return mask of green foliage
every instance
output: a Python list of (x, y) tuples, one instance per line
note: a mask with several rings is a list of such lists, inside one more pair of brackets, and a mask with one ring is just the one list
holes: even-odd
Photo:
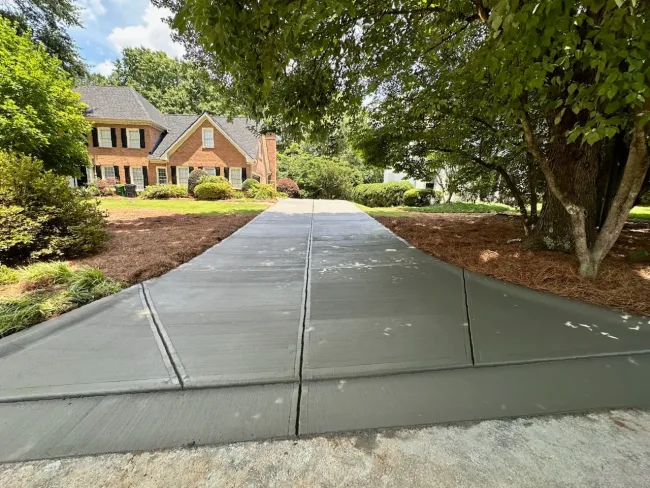
[(277, 189), (279, 192), (286, 193), (288, 197), (293, 198), (300, 198), (300, 189), (296, 182), (288, 178), (280, 178), (277, 182)]
[(194, 194), (195, 198), (202, 200), (222, 200), (231, 198), (233, 194), (232, 186), (227, 182), (207, 182), (205, 183), (201, 183), (195, 187)]
[(17, 272), (15, 270), (4, 265), (0, 265), (0, 285), (4, 285), (16, 283), (20, 280)]
[(272, 184), (260, 184), (250, 189), (247, 194), (249, 198), (260, 199), (274, 199), (278, 197), (278, 193)]
[(442, 199), (442, 195), (432, 189), (410, 189), (405, 192), (403, 196), (403, 203), (405, 206), (422, 207), (440, 203)]
[(242, 185), (242, 189), (245, 193), (249, 191), (254, 187), (258, 186), (260, 184), (257, 180), (250, 178), (244, 181)]
[(117, 292), (123, 287), (120, 283), (104, 276), (100, 270), (93, 268), (73, 269), (63, 262), (55, 263), (37, 263), (20, 269), (13, 275), (19, 278), (13, 282), (20, 282), (23, 289), (36, 291), (28, 291), (16, 297), (8, 298), (0, 298), (0, 337), (20, 330), (67, 311), (103, 297)]
[(45, 169), (64, 175), (79, 175), (79, 167), (88, 165), (87, 136), (91, 125), (85, 120), (79, 95), (73, 91), (72, 79), (61, 68), (59, 61), (49, 55), (42, 45), (35, 45), (27, 34), (19, 36), (11, 25), (4, 19), (0, 18), (0, 147), (33, 156), (43, 161)]
[(408, 182), (402, 182), (375, 183), (358, 185), (352, 193), (352, 199), (356, 202), (369, 207), (384, 207), (399, 206), (404, 204), (404, 199), (405, 193), (414, 187)]
[(188, 181), (188, 194), (193, 195), (195, 187), (199, 184), (202, 178), (208, 176), (208, 173), (201, 169), (195, 169), (189, 174)]
[(146, 199), (158, 199), (181, 198), (188, 197), (188, 189), (184, 186), (168, 184), (169, 185), (149, 185), (140, 193), (139, 197)]
[(337, 158), (321, 156), (315, 156), (305, 151), (294, 144), (282, 153), (278, 154), (278, 173), (281, 178), (289, 178), (297, 183), (307, 198), (338, 199), (347, 199), (353, 188), (362, 182), (361, 173), (347, 162)]
[(92, 252), (104, 243), (108, 236), (106, 229), (107, 225), (104, 213), (98, 209), (98, 202), (81, 196), (68, 186), (66, 178), (57, 176), (50, 171), (43, 171), (43, 166), (40, 161), (24, 156), (0, 152), (0, 263), (18, 263), (31, 259), (74, 257)]
[(202, 176), (199, 180), (199, 184), (206, 183), (226, 183), (230, 184), (230, 183), (224, 176), (206, 175), (207, 176)]

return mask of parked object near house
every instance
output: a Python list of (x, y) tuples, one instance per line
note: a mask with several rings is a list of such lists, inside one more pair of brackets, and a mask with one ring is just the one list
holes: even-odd
[(114, 178), (123, 183), (136, 185), (139, 191), (150, 185), (163, 185), (170, 184), (187, 186), (189, 175), (194, 169), (201, 168), (210, 175), (223, 176), (231, 182), (233, 188), (241, 188), (243, 181), (252, 177), (274, 185), (276, 180), (276, 141), (274, 133), (259, 136), (253, 132), (253, 121), (245, 118), (233, 118), (230, 123), (226, 118), (205, 113), (196, 115), (163, 114), (131, 87), (117, 86), (87, 86), (76, 89), (87, 106), (86, 118), (94, 124), (88, 143), (92, 169), (85, 168), (78, 184), (83, 185), (94, 180)]

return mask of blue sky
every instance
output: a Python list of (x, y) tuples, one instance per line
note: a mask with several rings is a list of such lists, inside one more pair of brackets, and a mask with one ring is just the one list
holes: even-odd
[(142, 46), (167, 52), (171, 56), (178, 57), (183, 55), (183, 47), (171, 41), (170, 30), (162, 19), (170, 15), (167, 11), (154, 7), (149, 0), (77, 0), (80, 7), (84, 27), (70, 29), (70, 33), (76, 42), (82, 55), (93, 71), (108, 75), (112, 69), (112, 62), (119, 57), (122, 48)]

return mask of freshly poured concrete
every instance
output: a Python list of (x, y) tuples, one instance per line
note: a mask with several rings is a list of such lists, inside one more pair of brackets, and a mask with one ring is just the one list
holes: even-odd
[(0, 460), (18, 460), (214, 443), (339, 431), (516, 416), (600, 408), (650, 405), (650, 333), (648, 320), (554, 297), (482, 277), (441, 262), (407, 244), (349, 202), (284, 200), (218, 245), (166, 275), (0, 341)]
[(98, 301), (43, 324), (0, 340), (0, 402), (31, 399), (181, 388), (153, 325), (150, 314), (143, 301), (140, 287), (133, 287), (114, 296)]

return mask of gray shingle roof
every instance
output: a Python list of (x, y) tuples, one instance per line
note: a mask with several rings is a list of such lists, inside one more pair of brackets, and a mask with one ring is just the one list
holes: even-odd
[[(84, 86), (76, 89), (81, 95), (82, 101), (89, 106), (85, 115), (90, 118), (97, 118), (150, 121), (166, 129), (150, 157), (158, 158), (196, 122), (200, 115), (190, 115), (162, 114), (147, 100), (131, 87), (121, 86)], [(253, 130), (255, 126), (254, 121), (246, 118), (233, 118), (232, 122), (228, 122), (228, 117), (210, 116), (216, 125), (220, 128), (252, 159), (257, 157), (258, 137)]]
[(99, 118), (133, 120), (143, 120), (150, 121), (165, 128), (165, 120), (163, 114), (159, 111), (147, 100), (131, 87), (125, 86), (85, 86), (76, 88), (81, 95), (83, 102), (88, 106), (85, 115), (91, 118)]

